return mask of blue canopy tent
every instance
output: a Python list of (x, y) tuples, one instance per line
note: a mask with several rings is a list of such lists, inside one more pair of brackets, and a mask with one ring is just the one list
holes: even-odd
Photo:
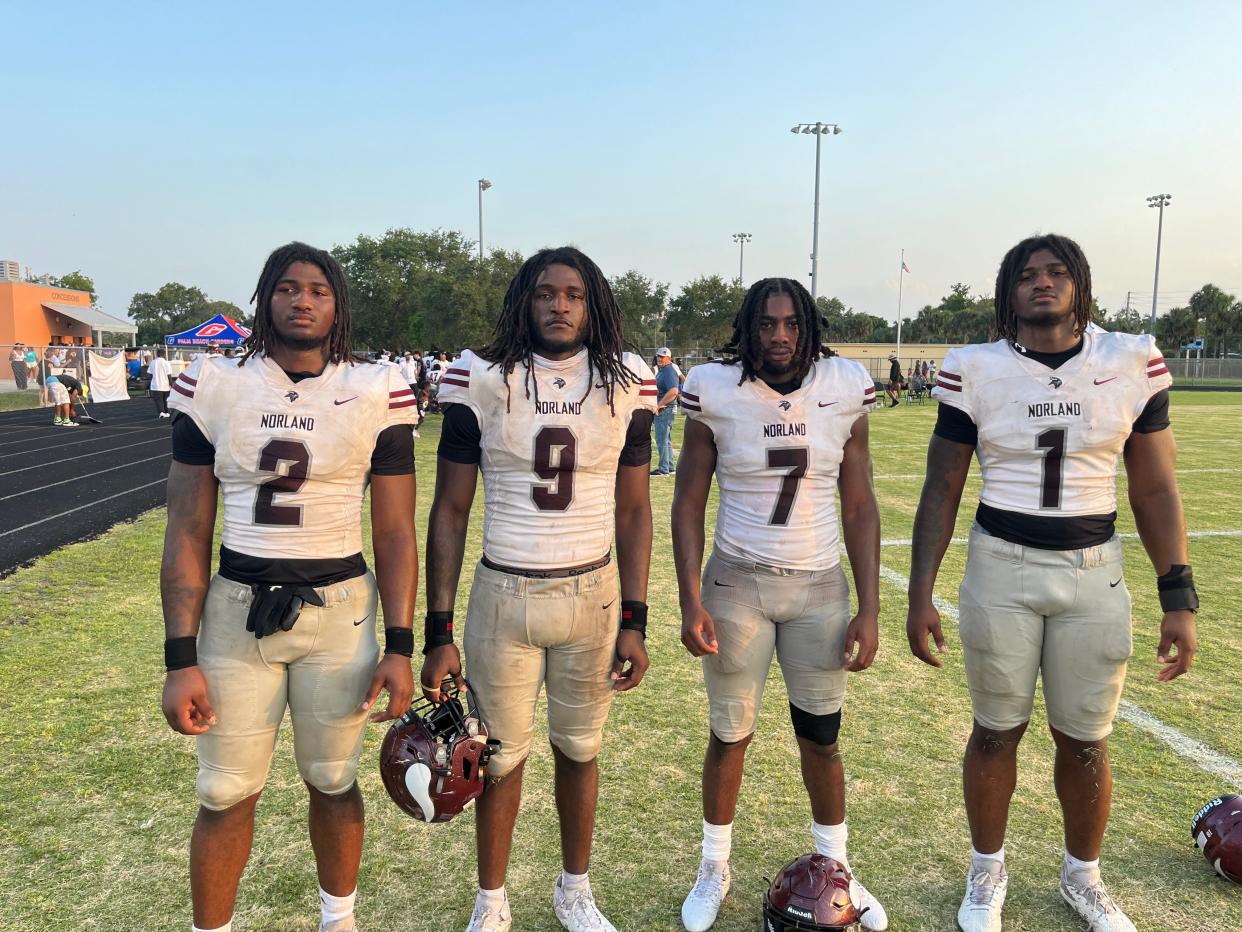
[(179, 333), (164, 336), (164, 344), (171, 346), (207, 346), (211, 345), (230, 346), (239, 346), (249, 337), (251, 330), (222, 314), (218, 314), (206, 321)]

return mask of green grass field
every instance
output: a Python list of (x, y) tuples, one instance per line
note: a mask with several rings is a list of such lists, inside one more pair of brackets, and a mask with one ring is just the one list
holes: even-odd
[[(0, 930), (180, 930), (189, 926), (187, 845), (195, 809), (193, 741), (169, 731), (158, 709), (163, 675), (157, 574), (165, 515), (157, 510), (98, 539), (65, 548), (0, 582)], [(854, 868), (888, 909), (894, 930), (952, 930), (970, 853), (960, 789), (960, 755), (971, 719), (955, 626), (947, 625), (952, 654), (941, 672), (911, 659), (904, 638), (905, 590), (884, 582), (881, 653), (871, 671), (851, 677), (843, 729)], [(679, 907), (699, 862), (699, 769), (708, 731), (700, 667), (681, 647), (669, 529), (670, 480), (652, 480), (656, 535), (650, 590), (652, 668), (641, 687), (616, 701), (602, 751), (601, 801), (591, 875), (602, 908), (621, 930), (679, 929)], [(1242, 930), (1242, 888), (1216, 878), (1189, 838), (1189, 819), (1203, 802), (1232, 788), (1123, 719), (1110, 742), (1117, 786), (1102, 866), (1105, 879), (1141, 930)], [(1152, 570), (1136, 540), (1127, 542), (1127, 581), (1135, 602), (1135, 649), (1125, 699), (1235, 761), (1242, 753), (1242, 681), (1242, 536), (1192, 538), (1190, 549), (1202, 600), (1199, 659), (1190, 675), (1170, 685), (1156, 683), (1155, 649), (1159, 616)], [(371, 726), (360, 779), (370, 807), (357, 917), (362, 930), (461, 930), (475, 897), (472, 812), (445, 826), (416, 824), (387, 800), (375, 765), (384, 727)], [(715, 929), (754, 929), (765, 877), (810, 847), (809, 816), (778, 671), (774, 668), (751, 752), (734, 832), (733, 887)], [(318, 916), (315, 875), (305, 828), (306, 804), (285, 729), (260, 808), (254, 851), (242, 885), (234, 929), (315, 930)], [(1007, 844), (1010, 884), (1006, 930), (1075, 930), (1083, 927), (1059, 899), (1060, 813), (1052, 788), (1051, 747), (1040, 706), (1021, 754), (1021, 769)], [(1174, 395), (1173, 418), (1181, 449), (1179, 475), (1192, 532), (1242, 530), (1242, 395)], [(559, 860), (547, 742), (534, 745), (508, 885), (517, 930), (557, 928), (549, 902)], [(872, 417), (872, 446), (885, 540), (909, 538), (935, 406), (880, 410)], [(421, 525), (433, 489), (438, 422), (429, 419), (418, 447)], [(940, 576), (939, 595), (955, 603), (966, 548), (953, 546)], [(901, 576), (909, 569), (909, 547), (890, 544), (882, 552), (883, 565)], [(956, 534), (969, 528), (979, 480), (972, 475)], [(478, 556), (481, 515), (475, 515), (467, 563)], [(1122, 493), (1121, 532), (1134, 530)], [(468, 569), (456, 609), (464, 618)]]

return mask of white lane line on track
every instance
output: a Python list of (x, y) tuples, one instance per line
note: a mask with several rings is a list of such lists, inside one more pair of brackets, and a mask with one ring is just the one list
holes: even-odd
[(149, 440), (86, 453), (71, 457), (57, 458), (53, 464), (42, 463), (31, 466), (0, 472), (0, 478), (35, 469), (45, 469), (49, 466), (91, 457), (104, 455), (121, 450), (163, 441), (164, 437), (158, 437)]
[(116, 466), (90, 473), (77, 475), (67, 479), (23, 491), (0, 497), (0, 502), (10, 499), (39, 492), (65, 484), (81, 480), (121, 469), (127, 469), (142, 463), (149, 462), (154, 460), (167, 458), (168, 454), (162, 453), (156, 456), (129, 462)]
[[(8, 453), (0, 454), (0, 459), (62, 449), (75, 446), (79, 446), (84, 443), (91, 444), (99, 440), (99, 436), (88, 437), (80, 436), (79, 438), (65, 443), (54, 444), (47, 446), (24, 449)], [(166, 427), (144, 428), (144, 432), (160, 433), (167, 436), (172, 436)]]
[[(1161, 720), (1130, 701), (1122, 700), (1117, 717), (1154, 737), (1163, 743), (1179, 756), (1211, 775), (1225, 780), (1237, 789), (1242, 790), (1242, 764), (1218, 752)], [(908, 589), (909, 578), (881, 564), (880, 569), (881, 577), (904, 592)], [(960, 618), (956, 605), (937, 596), (933, 600), (937, 611), (957, 622)]]
[[(15, 440), (0, 442), (0, 448), (4, 448), (23, 445), (50, 436), (61, 436), (63, 429), (49, 425), (45, 430), (41, 429), (38, 433)], [(109, 423), (104, 428), (107, 432), (102, 434), (96, 431), (90, 432), (95, 436), (111, 436), (118, 433), (158, 429), (151, 427), (148, 423), (130, 425)], [(6, 429), (3, 436), (9, 436), (11, 431)], [(83, 436), (78, 439), (89, 439), (89, 436)]]
[(22, 526), (0, 533), (0, 538), (8, 536), (88, 508), (94, 507), (101, 503), (129, 494), (136, 492), (167, 481), (166, 476), (157, 480), (101, 498), (92, 501), (88, 503)]
[[(1199, 531), (1190, 531), (1186, 534), (1189, 539), (1216, 538), (1229, 538), (1242, 537), (1242, 530), (1203, 530)], [(880, 543), (882, 547), (903, 546), (912, 546), (913, 541), (909, 538), (882, 539)], [(1131, 540), (1136, 540), (1140, 538), (1136, 532), (1124, 532), (1117, 535), (1120, 539)], [(968, 538), (955, 537), (949, 542), (954, 545), (964, 545), (968, 543)]]

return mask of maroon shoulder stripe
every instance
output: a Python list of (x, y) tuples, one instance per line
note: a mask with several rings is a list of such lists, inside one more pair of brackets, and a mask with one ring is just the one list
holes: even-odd
[(450, 368), (446, 370), (446, 375), (454, 375), (463, 376), (468, 378), (470, 374), (470, 369)]
[(409, 388), (390, 392), (390, 399), (395, 399), (413, 395), (413, 390)]
[(701, 412), (701, 407), (695, 404), (687, 402), (683, 402), (682, 407), (688, 411)]
[(197, 380), (188, 376), (189, 375), (183, 372), (177, 377), (179, 380), (183, 380), (188, 384), (192, 386), (197, 386)]
[(439, 384), (446, 385), (451, 385), (465, 388), (469, 388), (469, 383), (470, 382), (446, 377), (442, 377)]
[(416, 405), (416, 400), (412, 399), (396, 402), (390, 402), (389, 406), (389, 410), (397, 409)]
[(938, 380), (943, 379), (947, 379), (954, 382), (959, 383), (961, 382), (961, 376), (955, 373), (945, 370), (941, 370), (938, 374)]
[(685, 399), (689, 400), (693, 402), (700, 402), (700, 397), (693, 393), (682, 391), (680, 396)]
[(1156, 369), (1149, 369), (1146, 375), (1150, 378), (1160, 376), (1169, 373), (1167, 366), (1162, 366)]
[(936, 387), (957, 392), (962, 392), (962, 386), (939, 379), (937, 381)]
[(188, 390), (181, 385), (179, 380), (172, 383), (172, 389), (190, 398), (196, 397), (194, 391)]

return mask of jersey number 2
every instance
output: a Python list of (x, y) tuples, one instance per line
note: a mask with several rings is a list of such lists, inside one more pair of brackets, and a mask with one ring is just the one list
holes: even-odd
[[(272, 439), (264, 446), (260, 454), (259, 471), (278, 474), (260, 484), (256, 497), (253, 512), (253, 523), (257, 525), (299, 527), (302, 523), (302, 505), (273, 505), (273, 497), (277, 494), (292, 494), (298, 492), (307, 481), (311, 459), (310, 452), (306, 445), (299, 441)], [(278, 475), (282, 461), (288, 465), (284, 475)]]
[(766, 452), (768, 467), (772, 469), (784, 469), (788, 470), (782, 480), (779, 493), (769, 521), (769, 525), (786, 526), (797, 494), (800, 481), (807, 471), (809, 463), (809, 448), (769, 448)]
[(574, 498), (574, 472), (576, 464), (576, 438), (569, 428), (558, 426), (545, 426), (536, 434), (534, 448), (533, 471), (541, 479), (547, 481), (550, 485), (534, 484), (531, 490), (531, 498), (540, 511), (564, 511), (568, 509)]
[(1063, 464), (1067, 432), (1065, 428), (1055, 428), (1044, 431), (1036, 437), (1036, 448), (1044, 451), (1041, 479), (1041, 508), (1059, 508), (1061, 504), (1062, 480)]

